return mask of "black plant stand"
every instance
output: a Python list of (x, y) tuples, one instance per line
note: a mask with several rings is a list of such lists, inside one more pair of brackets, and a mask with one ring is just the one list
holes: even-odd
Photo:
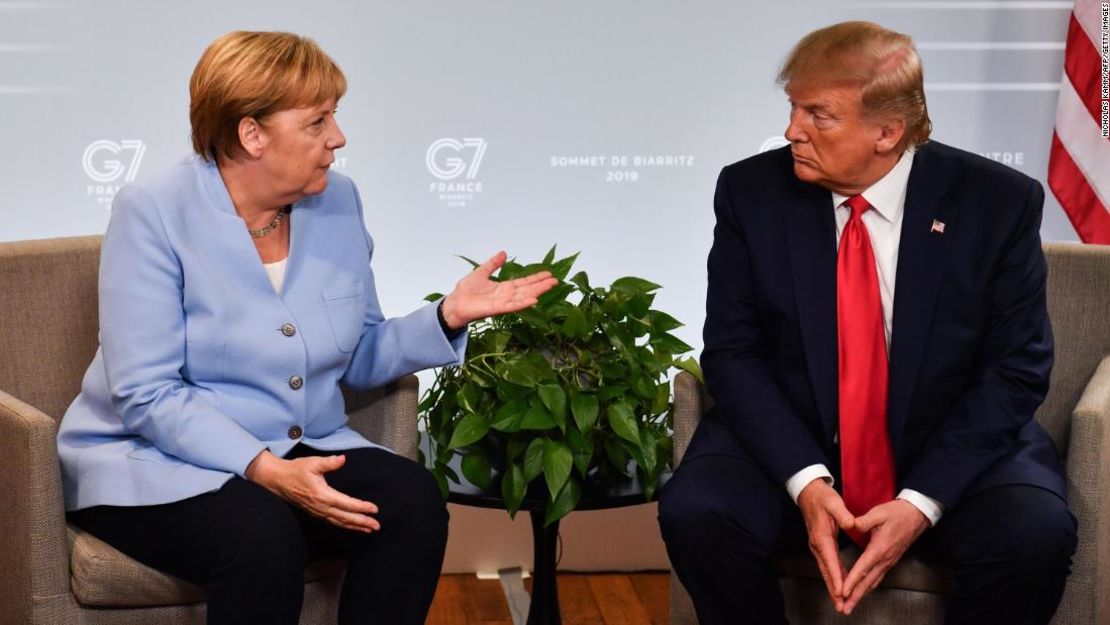
[[(537, 484), (543, 488), (531, 488), (522, 502), (521, 510), (526, 510), (530, 515), (533, 534), (533, 577), (531, 599), (527, 625), (561, 625), (561, 618), (559, 609), (556, 571), (556, 556), (559, 526), (557, 521), (544, 528), (544, 523), (548, 493), (543, 484)], [(587, 482), (583, 487), (583, 493), (575, 511), (608, 509), (631, 506), (646, 503), (643, 491), (637, 478), (633, 477), (609, 487)], [(453, 469), (459, 474), (462, 484), (455, 484), (449, 480), (449, 501), (456, 504), (483, 508), (504, 509), (505, 505), (498, 490), (484, 490), (468, 482), (459, 469), (459, 460), (457, 455), (451, 464)], [(660, 488), (668, 480), (669, 473), (660, 478)], [(431, 455), (425, 445), (425, 457), (431, 462)]]

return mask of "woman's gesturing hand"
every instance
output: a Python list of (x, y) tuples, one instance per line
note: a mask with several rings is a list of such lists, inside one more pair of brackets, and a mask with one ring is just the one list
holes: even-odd
[(517, 279), (498, 282), (491, 280), (490, 276), (506, 262), (507, 254), (503, 250), (479, 266), (457, 283), (454, 291), (447, 295), (443, 303), (443, 316), (449, 327), (453, 329), (461, 328), (470, 322), (487, 317), (518, 311), (533, 305), (538, 301), (538, 297), (557, 284), (558, 280), (546, 271)]
[(380, 529), (380, 522), (369, 515), (378, 513), (376, 504), (351, 497), (331, 487), (324, 478), (324, 474), (339, 469), (345, 462), (344, 455), (304, 457), (288, 460), (277, 457), (265, 449), (251, 462), (246, 471), (246, 477), (282, 498), (298, 506), (311, 514), (342, 528), (368, 533)]

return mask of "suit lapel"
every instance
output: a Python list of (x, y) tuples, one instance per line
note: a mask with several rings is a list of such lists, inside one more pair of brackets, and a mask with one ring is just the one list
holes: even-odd
[[(957, 206), (944, 196), (955, 182), (956, 172), (946, 167), (929, 143), (916, 153), (908, 183), (896, 273), (893, 323), (889, 364), (888, 424), (896, 459), (899, 455), (899, 442), (907, 418), (921, 360), (931, 325), (936, 297), (942, 276), (946, 268), (952, 242), (958, 235), (955, 222), (958, 216)], [(943, 223), (944, 233), (933, 232), (934, 220)]]
[(837, 333), (835, 221), (830, 192), (817, 186), (796, 181), (792, 201), (787, 211), (787, 234), (794, 289), (804, 349), (818, 409), (826, 436), (825, 445), (830, 444), (837, 429)]

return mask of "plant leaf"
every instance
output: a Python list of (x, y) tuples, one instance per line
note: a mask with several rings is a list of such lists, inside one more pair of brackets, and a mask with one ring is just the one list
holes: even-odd
[(557, 244), (551, 247), (543, 259), (542, 263), (546, 265), (550, 265), (553, 261), (555, 256)]
[(655, 388), (655, 396), (652, 402), (651, 409), (652, 414), (661, 414), (668, 409), (670, 400), (670, 381), (665, 381)]
[(441, 471), (433, 470), (432, 474), (438, 486), (442, 496), (446, 500), (449, 495), (449, 487), (445, 476)]
[(576, 507), (581, 495), (581, 486), (576, 479), (572, 477), (566, 483), (550, 504), (546, 507), (544, 524), (547, 526), (559, 520), (565, 516)]
[(572, 339), (588, 335), (589, 329), (585, 315), (583, 311), (576, 306), (567, 311), (567, 315), (560, 329), (564, 336)]
[(572, 397), (571, 404), (571, 408), (574, 418), (579, 430), (584, 433), (590, 432), (596, 423), (599, 410), (598, 400), (594, 395), (585, 393), (577, 393)]
[(539, 378), (539, 374), (531, 364), (521, 357), (516, 359), (506, 360), (501, 362), (496, 365), (496, 370), (499, 376), (511, 383), (530, 388), (535, 386)]
[(518, 511), (525, 493), (525, 482), (522, 469), (515, 463), (509, 463), (501, 479), (501, 490), (502, 498), (511, 517), (515, 517), (516, 512)]
[(651, 302), (648, 296), (641, 294), (636, 294), (628, 300), (626, 307), (628, 315), (635, 318), (642, 318), (649, 312)]
[(556, 423), (562, 431), (566, 432), (566, 393), (560, 385), (554, 384), (547, 384), (539, 387), (538, 392), (543, 405), (547, 407)]
[(529, 483), (543, 471), (543, 463), (546, 438), (535, 438), (529, 444), (525, 452), (523, 463), (523, 473), (525, 483)]
[(621, 475), (627, 475), (627, 467), (629, 455), (620, 440), (613, 438), (605, 438), (603, 443), (605, 454), (611, 468)]
[(528, 430), (543, 430), (556, 428), (557, 424), (549, 411), (540, 403), (534, 404), (526, 411), (520, 424), (521, 429)]
[(654, 347), (658, 347), (673, 354), (678, 354), (687, 352), (692, 350), (692, 347), (669, 333), (663, 333), (659, 334), (654, 334), (649, 340), (649, 344)]
[(581, 476), (585, 477), (589, 471), (590, 465), (593, 459), (595, 446), (592, 434), (584, 434), (577, 429), (572, 427), (567, 430), (566, 435), (566, 441), (572, 453), (575, 468)]
[(484, 418), (476, 414), (471, 413), (465, 415), (456, 427), (448, 445), (448, 449), (456, 449), (473, 443), (483, 438), (490, 429), (489, 425)]
[(457, 257), (463, 260), (467, 263), (473, 268), (477, 268), (481, 264), (465, 256), (458, 255)]
[(646, 318), (651, 327), (654, 332), (665, 332), (682, 327), (684, 325), (669, 314), (656, 310), (652, 310), (647, 313)]
[(489, 341), (490, 348), (493, 353), (499, 353), (504, 352), (508, 343), (511, 338), (511, 334), (509, 332), (501, 331), (490, 331), (485, 335)]
[(609, 403), (623, 396), (628, 392), (628, 388), (623, 385), (611, 384), (607, 384), (603, 387), (598, 389), (597, 394), (598, 400), (603, 403)]
[(611, 290), (617, 291), (631, 295), (637, 295), (646, 294), (661, 288), (661, 286), (641, 278), (635, 277), (622, 277), (613, 282), (610, 286)]
[(555, 379), (555, 373), (547, 359), (538, 351), (534, 350), (530, 350), (522, 356), (522, 360), (528, 363), (533, 369), (538, 381), (542, 382)]
[(640, 398), (647, 400), (651, 400), (655, 398), (657, 384), (647, 375), (642, 373), (634, 378), (633, 389)]
[(518, 278), (524, 276), (524, 267), (515, 261), (509, 260), (503, 264), (497, 275), (499, 280), (503, 281)]
[(444, 476), (457, 484), (461, 484), (461, 481), (457, 473), (448, 465), (444, 462), (437, 461), (436, 466), (443, 474)]
[(465, 411), (469, 413), (478, 413), (477, 407), (480, 393), (477, 387), (467, 382), (456, 395), (456, 399), (459, 405)]
[(643, 467), (646, 472), (650, 472), (654, 470), (657, 462), (657, 449), (656, 440), (653, 432), (648, 428), (644, 428), (640, 430), (640, 448), (643, 460)]
[(524, 413), (528, 407), (528, 403), (521, 399), (513, 399), (500, 407), (494, 415), (490, 428), (502, 432), (512, 433), (520, 431), (522, 418)]
[(423, 299), (428, 302), (433, 302), (441, 299), (445, 296), (440, 293), (433, 293), (426, 295)]
[(551, 270), (552, 275), (561, 281), (564, 280), (578, 257), (580, 253), (576, 253), (568, 257), (564, 258), (551, 265)]
[(608, 406), (607, 411), (609, 422), (614, 432), (620, 437), (638, 446), (640, 443), (640, 439), (635, 417), (631, 408), (627, 403), (619, 402)]
[(560, 490), (569, 478), (573, 463), (573, 456), (570, 450), (563, 442), (548, 440), (544, 443), (543, 466), (543, 472), (552, 500), (555, 499)]
[(578, 286), (584, 291), (588, 292), (592, 290), (589, 281), (587, 273), (584, 271), (580, 271), (568, 280), (570, 282)]
[(557, 302), (564, 302), (569, 294), (574, 292), (574, 286), (569, 284), (558, 284), (542, 295), (538, 299), (539, 306), (547, 306)]
[(691, 357), (688, 357), (683, 359), (674, 361), (674, 365), (678, 368), (688, 372), (694, 376), (698, 381), (704, 384), (704, 375), (698, 361)]
[(473, 449), (463, 457), (461, 463), (461, 469), (463, 474), (469, 482), (483, 489), (488, 489), (491, 484), (491, 467), (489, 461), (481, 449)]

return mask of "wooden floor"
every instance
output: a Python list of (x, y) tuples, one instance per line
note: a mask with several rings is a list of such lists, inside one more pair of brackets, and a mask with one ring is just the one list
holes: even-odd
[[(668, 591), (669, 575), (665, 573), (621, 573), (617, 574), (559, 574), (558, 589), (563, 625), (668, 625)], [(512, 620), (498, 580), (480, 580), (471, 575), (442, 575), (426, 624), (431, 625), (512, 625)], [(524, 584), (530, 589), (530, 578)]]

